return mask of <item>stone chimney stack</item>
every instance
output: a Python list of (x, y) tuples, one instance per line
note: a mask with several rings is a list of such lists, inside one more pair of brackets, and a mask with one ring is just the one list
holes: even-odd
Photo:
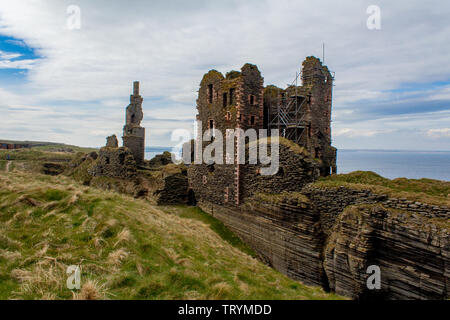
[(134, 96), (138, 96), (139, 94), (139, 81), (134, 81), (133, 86), (133, 94)]

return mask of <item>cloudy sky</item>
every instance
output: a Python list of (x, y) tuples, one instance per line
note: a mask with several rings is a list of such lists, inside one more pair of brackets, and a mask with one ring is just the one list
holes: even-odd
[[(106, 136), (114, 133), (120, 137), (124, 119), (124, 109), (128, 104), (133, 80), (141, 80), (141, 93), (144, 98), (144, 125), (147, 129), (147, 146), (173, 146), (169, 136), (175, 128), (191, 128), (195, 117), (196, 92), (203, 74), (213, 68), (225, 73), (232, 69), (238, 70), (247, 62), (257, 64), (265, 79), (265, 85), (273, 84), (283, 87), (292, 82), (305, 56), (312, 55), (322, 58), (322, 43), (326, 43), (325, 62), (336, 75), (333, 104), (333, 144), (339, 148), (433, 150), (450, 150), (450, 1), (305, 1), (209, 1), (99, 1), (24, 1), (0, 0), (0, 112), (1, 116), (0, 139), (56, 141), (84, 146), (102, 146)], [(367, 26), (367, 7), (376, 4), (381, 10), (381, 30), (370, 30)], [(73, 14), (67, 11), (68, 5), (77, 5), (81, 11), (81, 26), (77, 29)]]

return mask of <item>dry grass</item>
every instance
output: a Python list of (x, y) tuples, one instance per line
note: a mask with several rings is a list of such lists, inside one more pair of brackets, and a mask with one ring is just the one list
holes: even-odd
[(100, 284), (96, 281), (92, 280), (88, 280), (87, 282), (83, 284), (79, 293), (73, 293), (73, 300), (105, 300), (106, 298), (105, 286)]
[(108, 257), (108, 261), (110, 265), (115, 266), (120, 266), (124, 260), (128, 257), (129, 254), (125, 249), (121, 248), (110, 253)]
[(133, 241), (133, 238), (131, 233), (129, 229), (123, 228), (117, 236), (117, 241), (114, 245), (114, 247), (121, 243), (127, 243)]
[[(241, 250), (244, 246), (231, 236), (224, 226), (195, 208), (171, 207), (156, 207), (143, 200), (137, 200), (127, 196), (80, 185), (68, 177), (36, 175), (16, 171), (0, 175), (0, 279), (7, 279), (0, 281), (0, 299), (104, 299), (108, 298), (129, 299), (290, 299), (306, 298), (313, 299), (336, 299), (335, 295), (325, 293), (321, 288), (308, 287), (291, 280), (259, 262)], [(81, 265), (81, 290), (70, 291), (66, 285), (68, 276), (66, 272), (69, 265)]]

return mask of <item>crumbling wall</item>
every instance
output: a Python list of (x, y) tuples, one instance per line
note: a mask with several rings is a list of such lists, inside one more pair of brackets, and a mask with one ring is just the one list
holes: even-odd
[[(280, 137), (278, 140), (279, 146), (279, 170), (272, 175), (261, 175), (261, 168), (269, 166), (259, 163), (254, 165), (248, 164), (241, 166), (241, 193), (242, 199), (246, 199), (250, 198), (256, 193), (267, 193), (274, 194), (293, 191), (300, 191), (305, 185), (314, 181), (318, 178), (320, 174), (319, 170), (320, 166), (319, 162), (313, 159), (305, 149), (284, 138)], [(256, 149), (266, 148), (270, 152), (270, 139), (263, 139), (263, 143), (256, 142), (247, 146), (247, 154), (256, 153)]]
[[(203, 121), (200, 129), (200, 136), (209, 129), (219, 129), (224, 136), (227, 129), (234, 129), (239, 128), (245, 130), (249, 128), (259, 129), (263, 127), (263, 79), (256, 65), (244, 64), (240, 72), (234, 71), (227, 73), (226, 77), (216, 70), (212, 70), (205, 74), (200, 84), (197, 106), (198, 112), (197, 119)], [(230, 205), (240, 198), (242, 179), (240, 175), (240, 165), (196, 164), (189, 169), (190, 185), (195, 191), (196, 196), (225, 205)], [(202, 151), (211, 142), (204, 140), (201, 146)], [(224, 164), (226, 161), (225, 153), (226, 147), (225, 136), (223, 143), (224, 157)]]
[(135, 81), (133, 85), (133, 93), (130, 97), (130, 103), (126, 109), (126, 123), (123, 129), (123, 145), (129, 149), (138, 165), (142, 164), (144, 160), (145, 152), (145, 128), (141, 127), (140, 124), (143, 118), (143, 114), (142, 107), (143, 98), (139, 94), (139, 82)]
[(159, 205), (187, 204), (189, 200), (188, 197), (188, 180), (186, 175), (186, 171), (182, 170), (181, 172), (176, 172), (168, 173), (164, 172), (160, 183), (157, 189), (153, 192), (153, 196), (156, 197), (156, 203)]
[(161, 154), (156, 155), (156, 156), (148, 161), (148, 166), (153, 168), (158, 167), (164, 166), (168, 164), (172, 163), (171, 154), (170, 152), (166, 151)]
[[(331, 146), (331, 115), (332, 99), (333, 77), (326, 66), (322, 65), (321, 61), (314, 57), (307, 57), (302, 64), (301, 80), (303, 82), (301, 86), (292, 84), (285, 89), (281, 89), (272, 85), (266, 87), (264, 91), (264, 122), (266, 128), (277, 128), (277, 125), (271, 124), (272, 121), (278, 122), (276, 116), (279, 112), (279, 106), (284, 106), (295, 105), (294, 101), (296, 100), (300, 110), (297, 115), (291, 114), (295, 108), (291, 107), (289, 112), (283, 115), (284, 120), (281, 123), (280, 131), (288, 137), (292, 134), (295, 138), (290, 138), (297, 142), (301, 146), (305, 147), (312, 156), (322, 161), (321, 170), (321, 175), (326, 176), (337, 171), (336, 164), (336, 149)], [(286, 117), (295, 118), (297, 122), (295, 126), (288, 126), (283, 124)]]
[(111, 135), (113, 136), (109, 136), (105, 139), (107, 140), (106, 146), (109, 147), (117, 148), (118, 146), (118, 140), (116, 136), (117, 135)]
[(118, 148), (106, 147), (102, 147), (99, 152), (99, 156), (94, 166), (91, 168), (89, 173), (93, 176), (102, 176), (114, 178), (128, 179), (136, 176), (136, 163), (132, 154), (129, 149), (125, 147)]

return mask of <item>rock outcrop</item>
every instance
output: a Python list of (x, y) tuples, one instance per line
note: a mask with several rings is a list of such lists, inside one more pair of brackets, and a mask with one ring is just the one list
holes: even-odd
[[(348, 207), (338, 218), (326, 245), (325, 250), (324, 268), (328, 279), (330, 288), (339, 294), (353, 298), (414, 299), (441, 299), (449, 297), (450, 271), (450, 251), (449, 232), (448, 228), (442, 227), (447, 221), (438, 218), (434, 220), (417, 214), (402, 210), (388, 209), (381, 205), (363, 205)], [(381, 289), (373, 291), (368, 289), (366, 282), (368, 276), (367, 269), (371, 265), (380, 266)]]
[[(328, 188), (318, 187), (313, 184), (305, 187), (302, 192), (293, 192), (278, 194), (258, 194), (239, 207), (224, 207), (200, 199), (198, 206), (223, 222), (238, 235), (258, 253), (263, 261), (290, 277), (301, 281), (307, 284), (318, 285), (342, 295), (357, 299), (442, 299), (449, 298), (450, 279), (450, 261), (449, 220), (450, 214), (447, 207), (421, 203), (410, 206), (409, 200), (392, 198), (384, 194), (379, 195), (369, 190), (345, 188)], [(381, 273), (381, 289), (369, 290), (366, 283), (368, 277), (367, 268), (372, 265), (379, 266)]]

